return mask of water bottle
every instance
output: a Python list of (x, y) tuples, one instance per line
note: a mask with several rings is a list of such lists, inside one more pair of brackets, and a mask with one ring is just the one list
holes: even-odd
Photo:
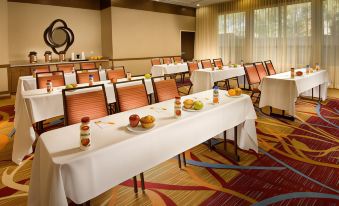
[(219, 102), (219, 87), (218, 86), (214, 86), (213, 91), (213, 104), (218, 104)]

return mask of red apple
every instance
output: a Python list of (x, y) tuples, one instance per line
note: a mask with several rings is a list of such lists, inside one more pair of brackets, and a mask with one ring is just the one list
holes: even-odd
[(133, 127), (137, 127), (139, 123), (140, 119), (140, 117), (136, 114), (134, 114), (129, 117), (130, 126)]

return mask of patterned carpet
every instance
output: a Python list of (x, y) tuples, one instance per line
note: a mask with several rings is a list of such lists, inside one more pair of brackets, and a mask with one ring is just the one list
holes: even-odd
[[(297, 120), (293, 122), (286, 120), (272, 118), (258, 110), (257, 130), (260, 154), (247, 151), (240, 151), (241, 162), (236, 162), (216, 151), (210, 151), (206, 145), (202, 144), (185, 153), (189, 165), (180, 171), (175, 158), (167, 161), (145, 172), (146, 192), (134, 195), (131, 181), (124, 182), (92, 200), (90, 205), (222, 205), (334, 205), (339, 205), (339, 99), (331, 98), (320, 105), (314, 101), (299, 99), (297, 103)], [(11, 100), (0, 104), (0, 173), (1, 177), (0, 188), (0, 205), (26, 205), (30, 171), (33, 155), (28, 157), (21, 166), (17, 166), (11, 162), (11, 152), (13, 139), (10, 137), (13, 126), (14, 109)], [(232, 142), (228, 142), (227, 149), (232, 152)], [(221, 148), (222, 144), (215, 145)]]

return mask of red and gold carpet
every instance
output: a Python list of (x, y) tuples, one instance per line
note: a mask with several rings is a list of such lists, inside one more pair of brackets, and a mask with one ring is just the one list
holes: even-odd
[[(258, 110), (257, 128), (260, 154), (246, 151), (240, 151), (241, 162), (237, 162), (213, 151), (209, 151), (206, 145), (200, 145), (187, 152), (188, 166), (179, 171), (176, 158), (169, 160), (145, 172), (146, 190), (145, 194), (134, 195), (131, 181), (124, 182), (92, 200), (90, 205), (244, 205), (339, 205), (339, 99), (331, 98), (320, 105), (316, 102), (307, 100), (297, 100), (297, 120), (293, 122), (286, 120), (272, 118)], [(0, 172), (1, 177), (0, 190), (0, 205), (26, 205), (30, 171), (33, 155), (28, 158), (19, 167), (11, 162), (12, 139), (11, 135), (14, 114), (12, 105), (2, 105), (0, 109)], [(233, 147), (230, 141), (227, 146), (230, 151)]]

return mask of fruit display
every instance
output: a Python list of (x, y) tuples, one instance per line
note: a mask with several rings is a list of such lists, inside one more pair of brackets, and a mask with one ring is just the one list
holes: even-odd
[(145, 74), (144, 77), (147, 79), (149, 79), (153, 76), (150, 74)]
[(148, 116), (143, 117), (140, 119), (141, 125), (142, 127), (148, 129), (148, 128), (152, 128), (154, 125), (155, 119), (156, 118), (150, 115), (146, 115)]
[(202, 102), (198, 100), (199, 101), (195, 101), (193, 107), (194, 110), (199, 110), (203, 109), (204, 105), (203, 102)]
[(296, 74), (298, 76), (302, 76), (303, 74), (303, 72), (301, 71), (297, 71)]
[(104, 57), (100, 56), (91, 56), (90, 59), (93, 60), (100, 60)]
[(134, 114), (129, 117), (129, 122), (131, 127), (137, 127), (139, 123), (140, 119), (140, 117), (136, 114)]
[(199, 110), (203, 109), (204, 105), (204, 103), (200, 101), (199, 100), (195, 101), (191, 99), (186, 99), (183, 103), (183, 107), (187, 112), (187, 110), (190, 111), (190, 110), (192, 111)]
[(194, 101), (191, 99), (187, 99), (182, 103), (184, 104), (184, 108), (189, 109), (191, 109), (193, 107)]
[(240, 96), (242, 94), (242, 90), (239, 88), (235, 88), (237, 89), (229, 89), (228, 91), (228, 95), (231, 96)]
[(66, 86), (66, 90), (67, 89), (77, 88), (77, 84), (67, 84)]

